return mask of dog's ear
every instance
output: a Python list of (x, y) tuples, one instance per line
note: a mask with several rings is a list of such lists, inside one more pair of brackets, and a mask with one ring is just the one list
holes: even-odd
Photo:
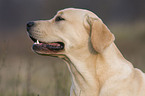
[(115, 37), (114, 36), (107, 27), (101, 20), (102, 19), (97, 18), (99, 19), (93, 18), (89, 18), (90, 30), (91, 34), (90, 32), (91, 40), (91, 42), (93, 47), (98, 53), (102, 53), (106, 47), (107, 48), (115, 39)]

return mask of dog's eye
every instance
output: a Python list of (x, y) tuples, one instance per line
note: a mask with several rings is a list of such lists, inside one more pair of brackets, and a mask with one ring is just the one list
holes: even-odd
[(66, 20), (60, 16), (57, 16), (55, 20), (55, 21), (59, 21)]

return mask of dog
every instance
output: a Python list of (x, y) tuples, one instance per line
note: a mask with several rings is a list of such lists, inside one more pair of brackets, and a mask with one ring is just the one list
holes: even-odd
[(90, 11), (83, 9), (67, 8), (60, 11), (50, 20), (44, 20), (32, 21), (27, 23), (27, 29), (29, 37), (35, 42), (32, 47), (33, 51), (41, 55), (45, 55), (57, 57), (62, 58), (66, 63), (68, 67), (71, 74), (72, 80), (72, 84), (70, 92), (70, 96), (145, 96), (145, 74), (141, 71), (133, 66), (130, 62), (125, 59), (116, 46), (114, 42), (115, 38), (114, 36), (103, 22), (97, 15)]

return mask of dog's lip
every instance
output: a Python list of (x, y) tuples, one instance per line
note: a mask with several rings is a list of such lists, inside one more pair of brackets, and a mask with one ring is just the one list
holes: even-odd
[(46, 42), (48, 43), (40, 41), (36, 39), (31, 36), (29, 37), (33, 40), (31, 41), (34, 41), (34, 43), (32, 47), (33, 50), (38, 53), (45, 53), (43, 54), (48, 53), (55, 53), (63, 50), (64, 48), (64, 43), (59, 41), (55, 42)]
[(41, 43), (37, 40), (38, 41), (33, 44), (33, 49), (36, 50), (38, 49), (45, 50), (57, 51), (65, 49), (64, 48), (64, 43), (60, 42), (53, 42), (45, 43), (41, 42)]

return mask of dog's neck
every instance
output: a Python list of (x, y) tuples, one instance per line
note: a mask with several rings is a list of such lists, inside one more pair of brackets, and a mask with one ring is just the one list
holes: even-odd
[[(103, 53), (99, 54), (92, 54), (89, 50), (85, 48), (78, 50), (75, 53), (74, 51), (68, 54), (67, 55), (68, 58), (66, 59), (69, 70), (71, 72), (72, 78), (72, 90), (71, 94), (75, 94), (74, 95), (75, 96), (98, 96), (100, 89), (103, 84), (108, 77), (110, 77), (109, 71), (110, 72), (117, 69), (117, 68), (114, 67), (120, 63), (116, 62), (120, 59), (120, 61), (125, 62), (127, 62), (117, 48), (114, 43), (109, 46), (109, 47), (105, 49)], [(113, 64), (115, 65), (110, 65)], [(120, 58), (121, 56), (121, 60)], [(91, 95), (90, 94), (91, 92)], [(83, 95), (84, 94), (86, 95)]]

